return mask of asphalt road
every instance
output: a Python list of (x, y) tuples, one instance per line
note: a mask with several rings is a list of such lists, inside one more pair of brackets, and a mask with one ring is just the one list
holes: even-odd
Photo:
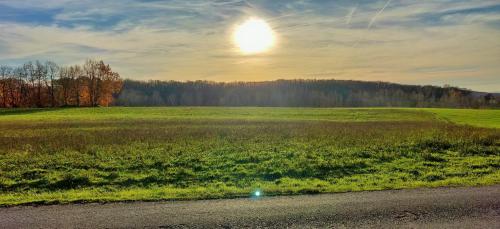
[(258, 199), (244, 199), (162, 202), (146, 202), (95, 204), (83, 204), (40, 206), (28, 206), (5, 208), (0, 208), (0, 228), (186, 228), (240, 228), (244, 227), (301, 228), (341, 228), (364, 227), (387, 228), (401, 227), (406, 228), (500, 228), (500, 185), (494, 186), (470, 188), (446, 188), (367, 192), (277, 197), (265, 197)]

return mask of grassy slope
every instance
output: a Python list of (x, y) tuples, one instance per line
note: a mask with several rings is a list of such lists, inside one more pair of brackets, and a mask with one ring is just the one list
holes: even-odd
[(423, 121), (437, 118), (455, 123), (491, 128), (500, 128), (500, 110), (449, 109), (410, 109), (362, 108), (336, 108), (332, 109), (326, 108), (241, 108), (193, 107), (151, 108), (136, 108), (114, 107), (110, 108), (54, 109), (26, 109), (10, 110), (0, 109), (0, 122), (15, 121), (85, 121), (108, 120), (147, 120), (210, 119), (267, 120), (308, 120), (349, 122), (354, 121)]
[(423, 109), (432, 113), (438, 116), (438, 117), (451, 122), (459, 124), (471, 125), (480, 127), (495, 128), (500, 128), (500, 110), (497, 109), (485, 110), (461, 109)]
[(455, 125), (440, 121), (444, 119), (488, 127), (498, 127), (500, 123), (496, 111), (423, 109), (334, 109), (284, 108), (99, 108), (95, 109), (24, 110), (0, 110), (0, 205), (12, 205), (26, 203), (36, 203), (89, 201), (184, 199), (248, 196), (253, 190), (260, 189), (267, 195), (390, 189), (452, 185), (482, 185), (500, 183), (500, 130)]
[(76, 109), (72, 108), (62, 109), (38, 109), (0, 110), (0, 122), (17, 121), (88, 121), (111, 120), (194, 120), (198, 119), (209, 120), (255, 120), (259, 121), (268, 120), (280, 120), (282, 121), (293, 120), (335, 121), (349, 122), (352, 121), (421, 121), (433, 119), (433, 115), (426, 112), (413, 110), (393, 109), (383, 109), (361, 108), (356, 109), (342, 108), (338, 109), (318, 108), (255, 108), (237, 107), (229, 108), (207, 107), (173, 107), (139, 108), (113, 107), (111, 108), (84, 108)]

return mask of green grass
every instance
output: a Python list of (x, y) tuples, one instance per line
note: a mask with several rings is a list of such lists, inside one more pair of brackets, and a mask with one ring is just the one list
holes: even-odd
[(360, 108), (356, 109), (294, 108), (241, 108), (237, 107), (231, 108), (205, 107), (139, 108), (115, 107), (109, 108), (72, 108), (50, 109), (38, 109), (0, 110), (0, 122), (23, 121), (86, 121), (113, 120), (117, 121), (122, 120), (130, 121), (139, 120), (225, 120), (229, 119), (234, 120), (255, 120), (259, 121), (270, 120), (289, 121), (287, 120), (318, 121), (341, 121), (345, 122), (358, 121), (421, 121), (435, 118), (431, 113), (416, 110), (394, 109)]
[(257, 188), (266, 195), (300, 194), (447, 186), (487, 185), (500, 183), (500, 131), (497, 110), (383, 109), (241, 108), (115, 108), (48, 109), (0, 110), (0, 205), (14, 205), (32, 203), (100, 202), (105, 201), (190, 199), (247, 197)]
[(472, 110), (474, 109), (427, 109), (425, 110), (433, 113), (442, 119), (447, 120), (454, 123), (461, 124), (471, 125), (481, 127), (496, 128), (500, 128), (500, 110), (498, 109)]

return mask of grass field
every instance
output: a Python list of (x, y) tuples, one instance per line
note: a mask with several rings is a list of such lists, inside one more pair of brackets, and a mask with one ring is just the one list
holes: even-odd
[(414, 109), (324, 109), (302, 108), (114, 108), (37, 109), (0, 110), (0, 206), (33, 203), (57, 203), (99, 201), (189, 199), (250, 196), (256, 189), (267, 195), (338, 192), (426, 187), (500, 184), (500, 110)]

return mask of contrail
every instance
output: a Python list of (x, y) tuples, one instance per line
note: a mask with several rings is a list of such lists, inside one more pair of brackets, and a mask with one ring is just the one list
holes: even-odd
[(381, 10), (377, 12), (371, 20), (370, 23), (369, 23), (367, 28), (370, 29), (375, 22), (377, 18), (386, 8), (391, 2), (393, 0), (388, 0), (385, 5), (381, 8)]
[(352, 8), (350, 12), (346, 15), (346, 25), (349, 25), (350, 24), (354, 14), (355, 14), (355, 13), (357, 9), (357, 4), (356, 6)]
[[(388, 6), (391, 2), (393, 0), (387, 0), (386, 4), (375, 14), (368, 25), (366, 31), (370, 30), (372, 26), (375, 22), (378, 16), (383, 13), (383, 12)], [(361, 37), (359, 37), (356, 41), (351, 47), (356, 47), (360, 41), (361, 39)]]

